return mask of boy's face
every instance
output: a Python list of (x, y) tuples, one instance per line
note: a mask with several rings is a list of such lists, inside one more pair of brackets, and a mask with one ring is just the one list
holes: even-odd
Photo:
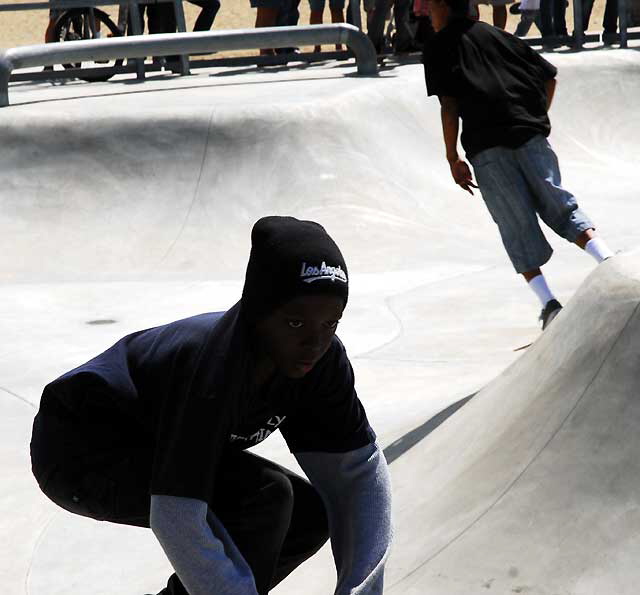
[(450, 14), (450, 10), (449, 7), (444, 0), (428, 0), (427, 4), (429, 17), (430, 16), (433, 28), (437, 32), (444, 28), (448, 22)]
[(257, 325), (256, 329), (262, 354), (268, 358), (281, 373), (290, 378), (300, 378), (307, 374), (328, 350), (344, 308), (344, 301), (336, 296), (313, 295), (296, 297), (277, 309)]

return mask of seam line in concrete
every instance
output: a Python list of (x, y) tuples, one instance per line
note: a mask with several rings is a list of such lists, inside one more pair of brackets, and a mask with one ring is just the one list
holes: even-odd
[(193, 196), (190, 204), (179, 231), (162, 258), (160, 262), (164, 262), (168, 257), (179, 240), (186, 226), (194, 206), (197, 200), (207, 154), (210, 138), (215, 109), (212, 108), (209, 120), (201, 162), (197, 181), (195, 187)]
[(43, 540), (45, 535), (53, 521), (56, 517), (58, 513), (54, 511), (44, 525), (41, 530), (35, 542), (29, 563), (29, 566), (26, 574), (25, 575), (24, 590), (26, 595), (30, 595), (29, 582), (36, 554)]
[(36, 409), (36, 406), (31, 402), (27, 399), (15, 393), (4, 387), (0, 386), (0, 390), (30, 406), (31, 408)]

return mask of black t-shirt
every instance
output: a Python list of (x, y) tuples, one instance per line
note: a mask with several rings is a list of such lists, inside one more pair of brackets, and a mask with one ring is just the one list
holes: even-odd
[(491, 25), (466, 19), (454, 19), (426, 43), (423, 58), (428, 95), (447, 96), (457, 98), (462, 125), (461, 141), (468, 158), (489, 147), (502, 146), (516, 148), (540, 133), (548, 137), (551, 125), (547, 114), (545, 82), (556, 77), (557, 69), (520, 39)]
[(249, 341), (240, 316), (239, 304), (227, 312), (204, 314), (126, 336), (102, 354), (45, 386), (39, 415), (63, 418), (64, 435), (50, 437), (49, 457), (62, 458), (70, 465), (79, 449), (93, 453), (132, 452), (145, 453), (149, 460), (149, 481), (151, 494), (191, 497), (210, 502), (214, 496), (216, 471), (220, 460), (229, 449), (249, 448), (280, 428), (291, 451), (347, 452), (373, 442), (376, 438), (355, 391), (353, 372), (342, 342), (335, 336), (325, 356), (300, 380), (276, 375), (259, 393), (252, 392), (248, 383)]

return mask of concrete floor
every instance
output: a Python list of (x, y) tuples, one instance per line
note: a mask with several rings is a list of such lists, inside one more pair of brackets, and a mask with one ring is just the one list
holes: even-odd
[[(247, 69), (206, 71), (184, 79), (159, 75), (146, 82), (17, 84), (10, 87), (11, 107), (0, 110), (0, 356), (0, 429), (3, 471), (0, 482), (0, 555), (0, 578), (6, 593), (41, 595), (141, 594), (160, 590), (171, 570), (151, 532), (91, 521), (59, 510), (40, 493), (30, 473), (28, 451), (31, 424), (44, 383), (91, 357), (126, 333), (196, 313), (227, 308), (239, 299), (253, 221), (266, 214), (289, 214), (322, 222), (341, 247), (351, 271), (352, 297), (339, 333), (352, 357), (360, 396), (391, 462), (397, 541), (388, 568), (386, 593), (425, 595), (530, 593), (543, 595), (636, 594), (640, 525), (637, 420), (640, 275), (637, 175), (640, 152), (640, 52), (617, 50), (551, 56), (560, 70), (550, 139), (560, 158), (564, 185), (574, 192), (618, 256), (600, 267), (573, 246), (549, 234), (556, 255), (544, 270), (566, 308), (543, 337), (538, 330), (536, 299), (513, 272), (480, 196), (471, 197), (453, 185), (444, 156), (437, 100), (426, 98), (421, 65), (407, 64), (385, 69), (378, 78), (357, 78), (351, 62), (266, 71)], [(274, 591), (275, 595), (326, 594), (333, 591), (335, 571), (327, 547)], [(261, 454), (296, 467), (278, 435), (259, 447)], [(480, 389), (471, 401), (431, 433), (434, 415)]]

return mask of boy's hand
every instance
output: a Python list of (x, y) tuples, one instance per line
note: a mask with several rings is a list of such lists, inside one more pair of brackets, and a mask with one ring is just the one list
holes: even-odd
[(473, 177), (470, 169), (467, 163), (460, 159), (458, 159), (450, 163), (451, 172), (455, 182), (457, 184), (472, 195), (473, 195), (472, 187), (478, 189), (478, 187), (473, 181)]

